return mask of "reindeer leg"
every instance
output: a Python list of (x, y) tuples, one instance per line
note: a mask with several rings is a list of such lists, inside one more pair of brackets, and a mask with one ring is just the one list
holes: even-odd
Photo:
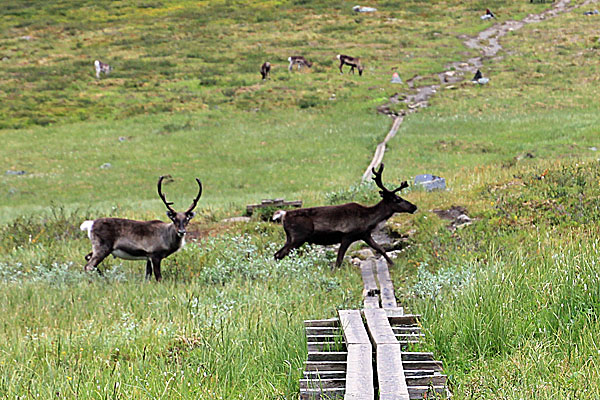
[(384, 249), (377, 243), (374, 240), (370, 234), (364, 238), (363, 239), (367, 244), (382, 255), (390, 265), (394, 266), (394, 262), (391, 259), (386, 253)]
[(343, 64), (342, 62), (339, 67), (340, 73), (341, 74), (343, 74), (343, 68), (342, 70)]
[(152, 277), (152, 273), (153, 269), (152, 267), (152, 263), (150, 259), (147, 260), (146, 268), (146, 272), (145, 279), (149, 281)]
[(151, 258), (151, 263), (153, 268), (155, 279), (156, 277), (157, 282), (159, 282), (163, 279), (162, 278), (160, 267), (161, 259), (156, 257), (152, 257), (154, 258)]
[(353, 74), (355, 73), (354, 70), (354, 66), (351, 66), (350, 72)]
[(95, 248), (94, 251), (86, 256), (86, 260), (89, 257), (84, 269), (87, 271), (97, 270), (99, 274), (102, 274), (101, 270), (96, 267), (111, 253), (110, 248), (106, 247), (102, 247), (100, 248)]
[(347, 239), (343, 239), (340, 244), (340, 247), (339, 247), (335, 265), (335, 267), (340, 267), (343, 261), (346, 252), (349, 247), (354, 241), (354, 240)]

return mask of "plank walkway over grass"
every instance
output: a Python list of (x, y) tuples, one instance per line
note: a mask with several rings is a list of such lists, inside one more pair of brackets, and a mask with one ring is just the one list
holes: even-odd
[(433, 391), (445, 397), (451, 396), (446, 387), (447, 377), (441, 373), (442, 362), (434, 360), (433, 353), (406, 351), (411, 346), (418, 345), (424, 336), (418, 323), (419, 316), (406, 314), (397, 304), (387, 263), (384, 258), (376, 259), (371, 257), (360, 264), (363, 281), (363, 310), (338, 310), (338, 318), (315, 321), (305, 321), (309, 355), (303, 378), (300, 383), (300, 399), (389, 400), (421, 399), (425, 396), (431, 396)]

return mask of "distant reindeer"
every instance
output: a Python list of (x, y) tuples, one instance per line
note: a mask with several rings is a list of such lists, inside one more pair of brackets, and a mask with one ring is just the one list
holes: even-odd
[(349, 203), (341, 205), (306, 208), (277, 213), (275, 217), (282, 219), (286, 237), (286, 243), (274, 256), (276, 260), (283, 259), (291, 250), (299, 247), (306, 242), (314, 244), (325, 245), (340, 244), (335, 265), (339, 267), (348, 248), (355, 241), (362, 240), (385, 257), (388, 263), (394, 264), (381, 246), (375, 242), (372, 236), (372, 232), (379, 223), (388, 219), (396, 212), (414, 213), (417, 209), (415, 205), (399, 197), (395, 193), (409, 186), (405, 180), (398, 188), (390, 191), (382, 184), (383, 163), (378, 170), (372, 169), (374, 175), (373, 180), (380, 189), (381, 201), (374, 206), (368, 207), (355, 203)]
[(292, 56), (287, 58), (290, 63), (288, 68), (290, 72), (291, 70), (292, 72), (293, 65), (296, 64), (298, 68), (299, 71), (303, 65), (309, 68), (312, 67), (312, 63), (308, 61), (302, 56)]
[(108, 64), (102, 62), (98, 60), (95, 60), (94, 63), (96, 73), (96, 77), (99, 79), (100, 78), (100, 74), (101, 72), (107, 75), (112, 71), (112, 67)]
[(350, 73), (351, 71), (354, 75), (354, 70), (355, 66), (359, 71), (359, 75), (362, 76), (363, 70), (364, 69), (360, 62), (360, 58), (351, 57), (346, 55), (340, 54), (339, 53), (336, 57), (340, 62), (339, 68), (340, 72), (340, 73), (344, 73), (342, 68), (344, 64), (350, 66)]
[(92, 251), (84, 258), (88, 261), (84, 269), (92, 272), (109, 255), (129, 260), (147, 260), (146, 269), (146, 279), (150, 279), (153, 271), (157, 281), (162, 281), (160, 266), (161, 260), (182, 248), (185, 242), (186, 227), (195, 214), (191, 211), (195, 208), (202, 193), (202, 186), (200, 180), (196, 178), (199, 189), (198, 193), (191, 206), (185, 212), (177, 212), (170, 206), (174, 203), (167, 201), (161, 190), (162, 181), (166, 176), (161, 176), (158, 181), (158, 193), (167, 208), (167, 215), (173, 223), (167, 223), (159, 220), (149, 221), (140, 221), (117, 218), (103, 218), (85, 221), (81, 225), (80, 229), (87, 232), (92, 244)]
[(263, 80), (266, 80), (270, 72), (271, 68), (271, 64), (268, 62), (264, 62), (261, 66), (260, 71)]

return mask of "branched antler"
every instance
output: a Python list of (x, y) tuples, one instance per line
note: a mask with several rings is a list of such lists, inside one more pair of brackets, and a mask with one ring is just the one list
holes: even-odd
[(170, 206), (174, 203), (173, 202), (169, 202), (167, 201), (165, 196), (162, 192), (161, 188), (162, 184), (162, 181), (168, 176), (161, 176), (158, 181), (158, 193), (160, 197), (166, 206), (169, 211), (175, 214), (176, 214), (176, 211)]
[(375, 168), (372, 168), (373, 175), (374, 173), (373, 179), (378, 187), (385, 193), (395, 193), (403, 189), (408, 187), (408, 183), (406, 181), (402, 182), (400, 186), (397, 188), (391, 191), (386, 188), (383, 184), (382, 181), (382, 173), (384, 168), (384, 164), (382, 163), (381, 162), (379, 169), (376, 172)]
[(192, 204), (185, 213), (190, 213), (196, 206), (198, 201), (201, 196), (202, 192), (202, 186), (201, 181), (197, 178), (196, 177), (197, 184), (198, 182), (199, 189), (198, 193), (194, 200), (193, 200)]

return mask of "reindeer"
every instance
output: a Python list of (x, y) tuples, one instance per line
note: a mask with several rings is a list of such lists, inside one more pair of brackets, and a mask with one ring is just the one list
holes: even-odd
[(100, 76), (101, 71), (102, 72), (106, 75), (107, 75), (112, 71), (112, 67), (109, 65), (98, 60), (95, 60), (94, 63), (96, 74), (96, 76), (99, 80)]
[(335, 57), (340, 61), (339, 69), (341, 74), (343, 74), (342, 66), (345, 64), (351, 67), (350, 71), (354, 74), (354, 70), (355, 66), (359, 71), (359, 75), (362, 76), (363, 69), (364, 69), (360, 62), (360, 59), (356, 57), (356, 58), (341, 54), (339, 54)]
[(260, 71), (263, 80), (266, 80), (269, 74), (271, 69), (271, 64), (268, 62), (266, 62), (261, 65)]
[(302, 66), (307, 66), (308, 68), (312, 67), (312, 63), (308, 61), (302, 56), (292, 56), (287, 58), (290, 63), (288, 68), (291, 72), (294, 64), (298, 65), (298, 70), (300, 70)]
[(147, 260), (146, 269), (146, 279), (151, 279), (153, 271), (157, 281), (162, 281), (160, 266), (161, 260), (182, 248), (185, 242), (186, 227), (195, 214), (192, 210), (195, 208), (202, 193), (202, 185), (200, 180), (196, 178), (199, 188), (198, 194), (188, 209), (183, 212), (177, 212), (170, 206), (174, 203), (167, 201), (161, 189), (162, 182), (165, 176), (161, 176), (158, 181), (158, 194), (167, 208), (167, 215), (173, 223), (167, 223), (159, 220), (147, 221), (140, 221), (117, 218), (103, 218), (85, 221), (81, 224), (80, 229), (87, 232), (92, 244), (92, 252), (86, 255), (86, 261), (85, 270), (90, 271), (97, 269), (100, 274), (102, 272), (96, 267), (110, 254), (116, 257), (129, 260)]
[(374, 175), (373, 180), (380, 189), (381, 201), (374, 206), (368, 207), (355, 203), (349, 203), (341, 205), (297, 209), (278, 214), (277, 217), (283, 219), (283, 225), (286, 235), (286, 243), (274, 256), (276, 260), (280, 260), (287, 256), (291, 250), (299, 247), (306, 242), (314, 244), (325, 245), (340, 244), (335, 265), (339, 267), (348, 248), (355, 241), (362, 240), (384, 257), (390, 265), (394, 264), (381, 246), (375, 242), (371, 235), (376, 226), (381, 222), (387, 220), (396, 212), (414, 213), (417, 209), (415, 205), (399, 197), (395, 193), (409, 186), (405, 180), (398, 188), (390, 191), (382, 184), (383, 163), (378, 170), (372, 169)]

